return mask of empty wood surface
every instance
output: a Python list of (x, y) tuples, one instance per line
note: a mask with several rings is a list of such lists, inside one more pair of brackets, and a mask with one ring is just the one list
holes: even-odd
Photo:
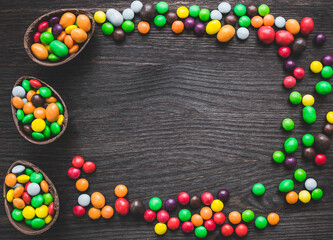
[[(154, 232), (154, 225), (136, 220), (130, 216), (124, 217), (115, 216), (110, 220), (91, 221), (87, 215), (82, 219), (75, 219), (71, 209), (76, 205), (79, 194), (75, 188), (75, 182), (67, 178), (66, 174), (74, 155), (80, 155), (96, 164), (97, 169), (94, 174), (84, 175), (90, 182), (88, 193), (98, 191), (105, 195), (107, 203), (114, 206), (114, 187), (118, 184), (126, 184), (130, 190), (127, 199), (142, 199), (146, 206), (150, 197), (157, 196), (165, 200), (170, 197), (176, 197), (179, 192), (186, 191), (193, 195), (208, 191), (215, 195), (221, 187), (230, 190), (231, 197), (224, 210), (226, 214), (233, 210), (253, 209), (256, 216), (277, 212), (281, 219), (278, 226), (259, 231), (250, 223), (247, 239), (331, 239), (333, 235), (333, 162), (332, 146), (327, 154), (328, 162), (321, 170), (301, 157), (301, 144), (295, 155), (298, 160), (298, 167), (304, 168), (310, 177), (315, 178), (325, 194), (321, 201), (289, 206), (285, 203), (284, 194), (278, 194), (277, 187), (280, 181), (286, 178), (292, 178), (293, 172), (273, 163), (271, 157), (273, 151), (282, 149), (285, 138), (295, 136), (300, 141), (304, 133), (320, 133), (325, 121), (326, 112), (333, 110), (333, 96), (319, 97), (315, 95), (318, 120), (313, 126), (306, 126), (301, 119), (302, 106), (292, 106), (288, 101), (289, 91), (283, 88), (282, 81), (287, 74), (282, 67), (283, 61), (277, 57), (277, 45), (265, 46), (258, 42), (255, 29), (250, 28), (250, 38), (244, 42), (235, 38), (228, 44), (219, 44), (214, 37), (197, 37), (191, 32), (185, 32), (177, 36), (172, 34), (169, 26), (159, 29), (152, 25), (150, 34), (142, 37), (137, 31), (128, 35), (124, 44), (115, 44), (111, 37), (103, 36), (100, 25), (96, 25), (95, 33), (87, 47), (79, 56), (63, 66), (51, 68), (40, 66), (31, 60), (24, 50), (23, 39), (27, 27), (40, 16), (50, 11), (65, 8), (80, 8), (92, 12), (114, 8), (122, 10), (130, 6), (131, 1), (102, 1), (92, 0), (72, 1), (29, 1), (7, 0), (1, 2), (0, 15), (0, 66), (1, 70), (0, 119), (1, 132), (0, 145), (0, 172), (2, 181), (10, 165), (16, 160), (27, 160), (37, 165), (46, 173), (56, 186), (60, 197), (61, 211), (57, 222), (49, 231), (38, 237), (24, 236), (9, 223), (4, 208), (4, 199), (0, 198), (0, 239), (194, 239), (194, 234), (184, 235), (181, 230), (169, 231), (164, 237), (157, 237)], [(65, 133), (58, 141), (46, 146), (38, 146), (30, 143), (20, 136), (12, 120), (10, 105), (11, 88), (16, 80), (23, 75), (36, 76), (49, 84), (63, 97), (69, 112), (69, 123)], [(327, 54), (333, 54), (333, 5), (331, 0), (311, 1), (266, 0), (273, 15), (300, 20), (308, 15), (315, 21), (315, 31), (309, 37), (307, 50), (297, 59), (297, 65), (305, 68), (307, 76), (294, 87), (303, 94), (314, 93), (314, 84), (320, 80), (320, 76), (309, 73), (309, 63)], [(171, 11), (182, 5), (188, 6), (195, 4), (212, 10), (217, 8), (219, 1), (168, 1)], [(259, 198), (252, 196), (251, 185), (261, 181), (266, 187), (266, 194)], [(316, 47), (311, 43), (317, 32), (324, 32), (329, 39), (322, 48)], [(281, 128), (281, 121), (287, 117), (294, 119), (296, 127), (292, 132), (284, 132)], [(221, 239), (221, 234), (217, 231), (208, 235), (208, 239)], [(252, 3), (259, 5), (262, 1), (244, 0), (245, 5)], [(304, 188), (300, 182), (295, 185), (298, 191)], [(232, 6), (240, 2), (230, 1)]]

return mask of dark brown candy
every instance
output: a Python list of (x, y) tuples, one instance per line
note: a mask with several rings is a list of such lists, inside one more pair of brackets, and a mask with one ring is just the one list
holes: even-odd
[(324, 130), (324, 133), (328, 136), (332, 136), (333, 134), (333, 125), (328, 123), (324, 126), (323, 132)]
[(155, 14), (155, 8), (153, 4), (149, 3), (145, 3), (142, 8), (141, 11), (140, 15), (142, 20), (145, 21), (150, 21), (154, 18)]
[(303, 153), (303, 157), (306, 159), (310, 160), (314, 160), (314, 159), (316, 155), (316, 153), (313, 147), (306, 147), (308, 148), (304, 148)]
[(292, 50), (294, 54), (300, 54), (305, 51), (306, 47), (307, 47), (307, 43), (305, 39), (301, 37), (299, 37), (295, 39), (292, 45)]
[(31, 97), (31, 101), (32, 103), (36, 108), (39, 107), (43, 106), (44, 102), (44, 98), (40, 95), (39, 94), (35, 94)]
[(194, 209), (199, 208), (201, 205), (201, 198), (199, 196), (195, 195), (191, 197), (190, 202), (190, 206)]
[(138, 217), (139, 216), (143, 216), (145, 211), (145, 208), (142, 202), (143, 201), (137, 200), (133, 200), (130, 205), (130, 211), (133, 215)]
[(236, 22), (237, 24), (237, 19), (235, 15), (231, 13), (229, 13), (225, 18), (225, 23), (230, 25), (235, 26)]
[(254, 5), (252, 4), (248, 6), (247, 9), (247, 15), (251, 18), (257, 15), (258, 15), (258, 8)]
[(24, 128), (24, 131), (28, 134), (32, 134), (33, 131), (30, 125), (24, 125), (23, 130)]
[(179, 19), (178, 18), (178, 17), (176, 13), (174, 12), (168, 12), (166, 16), (167, 21), (169, 25), (172, 25), (173, 22)]
[(115, 29), (113, 33), (112, 34), (113, 39), (117, 42), (120, 42), (124, 41), (125, 37), (126, 37), (125, 32), (121, 29)]
[(330, 146), (330, 138), (329, 138), (325, 135), (321, 133), (320, 133), (315, 136), (315, 149), (319, 152), (324, 152), (328, 150)]

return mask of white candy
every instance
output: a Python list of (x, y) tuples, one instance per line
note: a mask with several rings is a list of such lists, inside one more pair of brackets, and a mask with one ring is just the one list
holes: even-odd
[(218, 7), (218, 10), (223, 14), (229, 13), (231, 10), (231, 5), (229, 3), (225, 2), (221, 2)]
[(312, 178), (308, 178), (305, 182), (305, 188), (309, 191), (313, 191), (316, 187), (317, 189), (317, 184), (316, 180)]
[(20, 86), (17, 86), (13, 88), (12, 90), (12, 94), (15, 98), (15, 96), (22, 98), (24, 98), (26, 94), (26, 92), (24, 88)]
[(280, 16), (278, 16), (275, 20), (275, 26), (278, 28), (283, 28), (285, 26), (286, 22), (285, 18), (284, 18)]
[(222, 16), (221, 12), (217, 10), (213, 10), (210, 15), (211, 20), (220, 20), (218, 21), (222, 20)]
[(246, 40), (249, 36), (249, 31), (248, 29), (244, 27), (240, 27), (237, 31), (237, 37), (242, 40)]
[(128, 8), (126, 9), (122, 12), (123, 19), (124, 18), (126, 20), (132, 20), (134, 18), (134, 14), (135, 15), (133, 10), (129, 8)]
[(135, 13), (139, 13), (141, 10), (143, 6), (142, 2), (140, 1), (136, 1), (138, 0), (132, 2), (130, 7), (134, 12)]
[(85, 207), (89, 205), (90, 203), (90, 196), (87, 194), (81, 194), (78, 198), (78, 204), (82, 206), (83, 207)]
[(20, 186), (24, 186), (22, 184), (18, 183), (17, 183), (11, 188), (14, 189)]
[(18, 174), (23, 172), (24, 170), (25, 172), (25, 166), (21, 165), (16, 165), (16, 166), (12, 168), (11, 172), (14, 174)]
[(28, 102), (27, 98), (24, 98), (22, 99), (24, 104)]
[(112, 24), (117, 27), (122, 25), (123, 21), (123, 17), (121, 13), (118, 11), (114, 9), (108, 9), (106, 13), (107, 20)]
[(39, 194), (41, 189), (40, 190), (40, 185), (37, 183), (30, 183), (27, 188), (27, 193), (31, 196), (33, 197)]

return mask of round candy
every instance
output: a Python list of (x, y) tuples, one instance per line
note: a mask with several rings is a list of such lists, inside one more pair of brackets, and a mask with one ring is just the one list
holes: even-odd
[(326, 119), (328, 123), (333, 124), (333, 111), (329, 112), (328, 112), (326, 116)]
[(299, 80), (304, 78), (305, 74), (305, 73), (304, 69), (300, 67), (297, 67), (295, 68), (293, 74), (294, 72), (294, 76), (296, 79), (300, 79)]
[(105, 198), (102, 194), (98, 192), (94, 192), (91, 196), (91, 202), (92, 204), (95, 208), (100, 209), (103, 207), (104, 207), (105, 203)]
[(135, 13), (140, 13), (140, 12), (142, 9), (143, 5), (141, 1), (136, 0), (132, 2), (130, 7), (134, 12)]
[(190, 206), (194, 209), (199, 208), (201, 205), (201, 198), (199, 196), (195, 195), (191, 197), (190, 202)]
[(281, 151), (275, 151), (273, 154), (273, 159), (276, 163), (280, 163), (284, 162), (285, 158), (285, 156), (283, 152)]
[(314, 139), (313, 135), (309, 134), (305, 134), (302, 138), (303, 145), (307, 147), (311, 147), (314, 143)]
[(285, 18), (284, 18), (280, 16), (278, 16), (275, 20), (275, 26), (278, 28), (284, 28), (286, 23), (286, 22)]
[(243, 16), (239, 18), (239, 26), (242, 27), (249, 27), (251, 24), (251, 19), (247, 16)]
[(288, 19), (285, 26), (287, 31), (288, 31), (294, 35), (298, 34), (300, 30), (300, 26), (297, 20), (293, 19)]
[(189, 221), (187, 221), (183, 223), (182, 226), (182, 231), (185, 233), (191, 233), (194, 229), (194, 225)]
[(308, 203), (311, 199), (311, 194), (306, 190), (302, 190), (299, 194), (299, 200), (303, 203)]
[(129, 8), (128, 8), (126, 9), (122, 12), (123, 19), (124, 18), (126, 20), (131, 20), (129, 21), (133, 20), (135, 14), (133, 10)]
[(237, 22), (237, 18), (236, 17), (233, 13), (229, 13), (225, 18), (225, 24), (232, 25), (230, 26), (235, 26)]
[(181, 21), (177, 20), (173, 22), (172, 25), (172, 31), (177, 34), (181, 33), (182, 31), (183, 33), (184, 27), (184, 23)]
[(145, 212), (145, 208), (142, 202), (143, 201), (137, 200), (133, 200), (130, 205), (130, 211), (133, 215), (137, 217), (141, 217), (143, 216)]
[(159, 1), (156, 5), (156, 9), (159, 14), (163, 14), (167, 12), (168, 10), (168, 4), (166, 2), (162, 1), (160, 3)]
[(305, 186), (306, 190), (311, 191), (313, 191), (316, 187), (317, 189), (317, 182), (316, 180), (312, 178), (308, 178), (305, 182)]
[(149, 204), (149, 208), (154, 211), (158, 211), (162, 206), (162, 202), (160, 198), (156, 197), (154, 197), (150, 199)]
[(315, 87), (317, 93), (321, 95), (326, 95), (330, 93), (331, 93), (332, 89), (332, 87), (330, 83), (326, 81), (321, 81), (317, 83)]
[(48, 207), (45, 205), (43, 205), (41, 206), (37, 208), (36, 208), (35, 212), (37, 217), (40, 218), (46, 218), (48, 214)]
[(290, 131), (294, 129), (294, 121), (292, 120), (293, 119), (288, 118), (284, 119), (282, 123), (282, 127), (285, 129), (283, 130)]
[(301, 32), (304, 35), (308, 35), (312, 32), (314, 28), (314, 24), (313, 19), (309, 17), (304, 17), (306, 18), (303, 18), (300, 24)]
[(200, 211), (200, 213), (201, 217), (205, 220), (207, 220), (211, 218), (213, 214), (211, 209), (208, 207), (203, 207)]
[(287, 59), (284, 63), (284, 67), (286, 71), (290, 72), (294, 71), (295, 67), (296, 69), (296, 64), (294, 60), (290, 59)]
[(220, 212), (218, 212), (214, 214), (213, 219), (216, 224), (221, 225), (225, 222), (225, 217), (224, 213)]
[(27, 191), (29, 195), (33, 197), (34, 196), (38, 195), (39, 194), (41, 189), (40, 190), (40, 185), (37, 183), (30, 183), (27, 188)]
[(266, 26), (273, 26), (275, 21), (275, 19), (273, 15), (269, 14), (267, 14), (268, 15), (265, 15), (264, 19), (263, 19), (265, 27)]
[(298, 194), (296, 192), (292, 191), (291, 190), (288, 194), (287, 192), (286, 199), (287, 203), (291, 204), (295, 204), (298, 200)]
[(161, 27), (165, 26), (166, 22), (167, 22), (166, 18), (162, 15), (157, 15), (154, 19), (154, 23), (157, 27)]
[(81, 171), (81, 170), (77, 168), (72, 167), (68, 170), (67, 174), (70, 179), (78, 179), (80, 177)]
[(129, 210), (129, 204), (127, 200), (123, 198), (118, 198), (115, 203), (115, 209), (118, 214), (124, 216), (128, 214)]
[(245, 5), (241, 4), (237, 4), (234, 8), (234, 11), (235, 15), (239, 16), (240, 17), (245, 15), (246, 13), (246, 9)]
[(221, 12), (217, 10), (213, 10), (210, 14), (211, 21), (212, 20), (216, 20), (220, 21), (222, 20), (222, 16)]
[(275, 213), (271, 213), (267, 216), (267, 220), (269, 224), (273, 226), (278, 224), (279, 220), (279, 215)]
[(299, 37), (295, 39), (292, 45), (292, 50), (294, 54), (295, 55), (300, 54), (305, 51), (307, 44), (306, 40), (304, 38), (300, 37)]
[(102, 11), (96, 11), (94, 15), (94, 20), (98, 23), (100, 24), (105, 22), (106, 18), (106, 14)]
[(255, 221), (255, 224), (256, 228), (261, 229), (262, 229), (266, 228), (267, 224), (267, 220), (266, 218), (262, 216), (258, 216)]
[(108, 206), (104, 206), (101, 211), (101, 214), (104, 219), (109, 219), (114, 215), (114, 211), (112, 207), (107, 205)]
[(263, 21), (262, 17), (258, 16), (254, 16), (251, 20), (251, 25), (255, 28), (259, 28), (263, 25)]
[(309, 124), (313, 124), (316, 120), (317, 116), (316, 118), (316, 110), (311, 106), (307, 106), (303, 108), (303, 118), (305, 122)]
[(283, 57), (281, 58), (286, 58), (290, 56), (291, 51), (289, 47), (285, 46), (283, 46), (279, 48), (278, 52), (279, 56)]
[(243, 211), (242, 215), (242, 219), (243, 221), (248, 223), (249, 222), (250, 222), (254, 220), (254, 215), (253, 211), (249, 210), (244, 210), (246, 211)]
[(302, 169), (297, 169), (294, 173), (294, 177), (297, 181), (302, 182), (305, 180), (307, 176), (306, 172)]
[(167, 229), (167, 228), (166, 224), (162, 223), (157, 223), (154, 228), (155, 233), (158, 235), (164, 235), (166, 233)]
[(230, 12), (231, 10), (231, 5), (227, 2), (222, 2), (218, 5), (218, 9), (222, 14), (226, 14)]
[(73, 167), (77, 168), (81, 168), (83, 166), (84, 162), (84, 158), (80, 156), (75, 156), (72, 161), (72, 163)]
[(142, 21), (140, 23), (139, 21), (138, 27), (138, 31), (142, 34), (147, 34), (150, 30), (150, 26), (148, 22)]
[(244, 224), (240, 224), (235, 228), (235, 232), (238, 237), (245, 237), (247, 235), (248, 231), (248, 227)]
[(166, 200), (164, 204), (165, 209), (168, 211), (172, 211), (176, 209), (177, 205), (177, 201), (175, 199), (171, 198), (170, 198)]
[(22, 214), (25, 219), (33, 219), (35, 216), (35, 210), (34, 208), (30, 206), (27, 206), (23, 209)]
[(157, 214), (157, 221), (161, 223), (166, 223), (169, 219), (169, 214), (168, 212), (164, 210), (160, 210)]
[(315, 136), (315, 147), (318, 152), (324, 152), (328, 150), (330, 146), (330, 138), (329, 138), (325, 135), (321, 133), (320, 133)]
[(249, 36), (249, 30), (247, 28), (243, 27), (242, 27), (238, 29), (237, 32), (237, 37), (241, 40), (246, 40)]
[(328, 66), (324, 66), (321, 72), (322, 77), (326, 79), (331, 78), (333, 74), (333, 70), (332, 67)]
[(119, 197), (125, 197), (127, 195), (128, 191), (127, 187), (124, 185), (121, 184), (116, 186), (114, 191), (116, 196)]
[(213, 202), (214, 198), (212, 194), (208, 192), (204, 192), (201, 196), (201, 200), (204, 205), (209, 205)]
[(270, 12), (270, 11), (269, 7), (265, 4), (261, 4), (258, 8), (258, 12), (261, 16), (265, 16), (269, 14)]
[(234, 230), (233, 231), (233, 227), (229, 224), (224, 224), (221, 229), (221, 232), (223, 236), (228, 237), (232, 235)]
[(95, 171), (96, 167), (94, 163), (90, 161), (88, 161), (84, 163), (82, 167), (83, 171), (88, 174), (93, 173)]
[(146, 210), (144, 214), (144, 218), (146, 222), (152, 222), (154, 221), (156, 217), (156, 213), (153, 211), (149, 209), (147, 210)]
[(182, 6), (178, 8), (177, 11), (177, 16), (182, 19), (187, 18), (189, 14), (189, 11), (187, 7), (183, 6)]
[(317, 154), (315, 157), (315, 164), (318, 166), (322, 166), (326, 164), (327, 159), (325, 155), (323, 154)]
[(89, 205), (90, 203), (90, 196), (87, 194), (81, 194), (78, 198), (78, 204), (82, 206), (83, 207), (85, 207)]
[(321, 189), (317, 188), (313, 190), (311, 194), (312, 198), (312, 199), (316, 200), (320, 200), (321, 199), (323, 195), (323, 191)]
[(192, 5), (191, 7), (190, 5), (189, 11), (189, 15), (194, 18), (199, 16), (200, 11), (200, 7), (197, 5)]
[(260, 196), (264, 194), (265, 192), (265, 188), (263, 184), (261, 183), (257, 183), (253, 185), (252, 190), (253, 194), (257, 196)]
[(281, 45), (286, 46), (291, 44), (294, 40), (294, 36), (289, 32), (285, 30), (281, 30), (277, 31), (275, 36), (275, 40), (278, 45)]
[(204, 224), (204, 227), (208, 230), (206, 231), (210, 231), (210, 232), (215, 230), (216, 226), (216, 225), (213, 219), (208, 219), (210, 220), (206, 220)]
[(300, 103), (301, 103), (302, 99), (302, 97), (300, 93), (295, 91), (293, 92), (291, 92), (289, 98), (289, 99), (291, 103), (296, 105)]
[(223, 202), (221, 200), (217, 199), (215, 199), (211, 204), (211, 209), (215, 212), (221, 212), (224, 206)]
[(200, 239), (201, 238), (205, 238), (207, 235), (207, 229), (205, 227), (201, 226), (200, 226), (196, 228), (195, 231), (195, 236)]
[(107, 22), (108, 23), (104, 23), (102, 26), (102, 32), (106, 35), (111, 35), (113, 33), (114, 29), (113, 25), (111, 23)]
[(166, 16), (167, 21), (169, 25), (172, 25), (173, 22), (179, 19), (178, 18), (178, 17), (176, 13), (174, 12), (168, 12)]
[(122, 28), (124, 32), (128, 33), (133, 32), (135, 27), (133, 22), (129, 20), (127, 20), (122, 23)]
[(296, 151), (298, 147), (298, 142), (296, 138), (290, 137), (292, 138), (289, 138), (285, 141), (284, 146), (285, 152), (289, 154), (292, 153)]
[(81, 206), (78, 205), (73, 208), (73, 212), (74, 216), (78, 217), (82, 217), (85, 213), (85, 208)]
[(326, 38), (325, 34), (321, 33), (317, 33), (319, 34), (316, 34), (315, 39), (315, 43), (318, 45), (322, 45), (326, 42)]
[(203, 223), (203, 219), (199, 214), (195, 214), (191, 217), (191, 221), (195, 227), (201, 226)]
[(203, 23), (199, 22), (198, 22), (195, 24), (194, 31), (197, 35), (201, 35), (205, 33), (205, 25)]
[(94, 207), (90, 208), (88, 212), (88, 216), (93, 220), (96, 220), (100, 218), (101, 217), (101, 213), (100, 209), (98, 209)]
[(292, 156), (288, 156), (288, 158), (287, 156), (284, 162), (284, 164), (287, 168), (291, 168), (289, 169), (296, 167), (297, 163), (297, 159), (296, 158)]
[(249, 6), (248, 4), (247, 10), (246, 12), (248, 16), (253, 18), (254, 17), (257, 15), (258, 15), (258, 9), (255, 5), (251, 4)]
[(324, 132), (327, 136), (332, 136), (333, 134), (333, 125), (328, 123), (326, 124), (325, 125), (323, 130)]
[(332, 66), (333, 64), (333, 56), (328, 54), (329, 55), (325, 55), (322, 59), (322, 61), (323, 65), (328, 66)]
[(190, 30), (194, 28), (196, 23), (195, 24), (195, 19), (193, 17), (189, 17), (184, 20), (184, 25), (185, 29)]
[(258, 36), (261, 41), (266, 44), (269, 44), (273, 42), (275, 38), (275, 32), (273, 28), (269, 26), (261, 26), (258, 31)]
[(235, 224), (239, 224), (241, 221), (241, 215), (240, 213), (236, 211), (232, 211), (231, 213), (230, 211), (228, 218), (230, 223)]
[(46, 125), (44, 120), (40, 119), (36, 119), (31, 123), (31, 127), (33, 131), (38, 132), (42, 132), (45, 128)]
[(310, 160), (314, 160), (316, 156), (316, 153), (313, 147), (306, 147), (305, 149), (304, 147), (303, 154), (304, 158)]
[(82, 179), (77, 180), (76, 185), (76, 189), (81, 192), (83, 192), (87, 190), (89, 186), (89, 184), (87, 180), (82, 178)]
[(9, 187), (13, 187), (17, 182), (17, 176), (16, 178), (15, 174), (11, 173), (9, 174), (7, 174), (5, 178), (5, 184)]
[(321, 72), (321, 71), (323, 67), (322, 63), (319, 61), (313, 61), (310, 65), (310, 69), (313, 73), (317, 73)]
[(191, 219), (191, 212), (187, 209), (181, 209), (179, 212), (178, 216), (180, 220), (184, 222), (187, 221)]
[(175, 217), (171, 217), (168, 221), (167, 225), (169, 229), (174, 230), (178, 229), (180, 225), (180, 223), (179, 219)]
[(210, 16), (210, 11), (207, 9), (201, 9), (199, 13), (199, 16), (200, 20), (204, 22), (209, 20)]
[(189, 194), (185, 192), (182, 192), (178, 194), (178, 201), (180, 205), (187, 205), (189, 203), (190, 199), (190, 198)]

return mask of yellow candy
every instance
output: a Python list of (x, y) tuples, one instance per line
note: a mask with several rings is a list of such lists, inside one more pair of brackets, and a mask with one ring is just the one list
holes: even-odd
[(310, 64), (310, 68), (313, 73), (317, 73), (321, 72), (321, 71), (323, 67), (322, 63), (319, 61), (314, 61)]
[(183, 19), (188, 17), (189, 15), (189, 11), (187, 7), (183, 6), (182, 6), (178, 8), (177, 11), (177, 15), (178, 17)]
[(224, 207), (224, 205), (222, 201), (218, 199), (216, 199), (212, 202), (211, 207), (211, 208), (214, 212), (218, 212), (222, 211), (223, 207)]
[(13, 196), (13, 191), (15, 190), (11, 189), (7, 192), (6, 197), (7, 201), (11, 203), (13, 201), (14, 197)]
[(42, 205), (41, 207), (36, 208), (36, 216), (39, 218), (46, 218), (48, 214), (48, 207), (46, 205)]
[(326, 117), (327, 121), (331, 124), (333, 124), (333, 111), (329, 112), (328, 112)]
[(52, 33), (52, 27), (50, 27), (47, 29), (47, 33), (48, 32)]
[(218, 33), (221, 28), (221, 22), (217, 20), (213, 20), (211, 21), (207, 24), (206, 29), (207, 34), (212, 35), (216, 34), (217, 33)]
[(63, 122), (64, 118), (64, 115), (59, 115), (59, 117), (57, 121), (58, 125), (61, 126)]
[(299, 200), (304, 203), (308, 203), (311, 199), (311, 194), (306, 190), (302, 190), (299, 194)]
[(49, 224), (52, 220), (53, 219), (51, 215), (48, 215), (44, 220), (46, 224)]
[(101, 23), (100, 24), (105, 22), (106, 20), (106, 14), (102, 11), (98, 11), (97, 12), (96, 11), (94, 15), (94, 19), (97, 23)]
[(302, 99), (302, 104), (305, 106), (312, 106), (315, 102), (315, 100), (313, 96), (308, 94), (306, 95), (304, 95)]
[(36, 132), (42, 132), (45, 128), (46, 124), (44, 120), (40, 119), (36, 119), (32, 122), (31, 126), (32, 130)]
[(167, 229), (167, 228), (166, 224), (162, 223), (158, 223), (156, 224), (154, 229), (156, 234), (159, 235), (164, 235), (166, 233)]
[(36, 94), (39, 94), (39, 88), (36, 92)]
[(71, 34), (71, 31), (74, 29), (79, 28), (75, 25), (71, 25), (65, 28), (65, 32), (68, 34)]
[(22, 213), (24, 218), (27, 219), (33, 219), (35, 216), (35, 209), (31, 206), (27, 206), (23, 209)]
[(30, 180), (30, 176), (24, 174), (17, 177), (17, 182), (22, 183), (26, 183)]
[(45, 44), (42, 45), (47, 49), (48, 53), (51, 53), (51, 50), (49, 45)]

